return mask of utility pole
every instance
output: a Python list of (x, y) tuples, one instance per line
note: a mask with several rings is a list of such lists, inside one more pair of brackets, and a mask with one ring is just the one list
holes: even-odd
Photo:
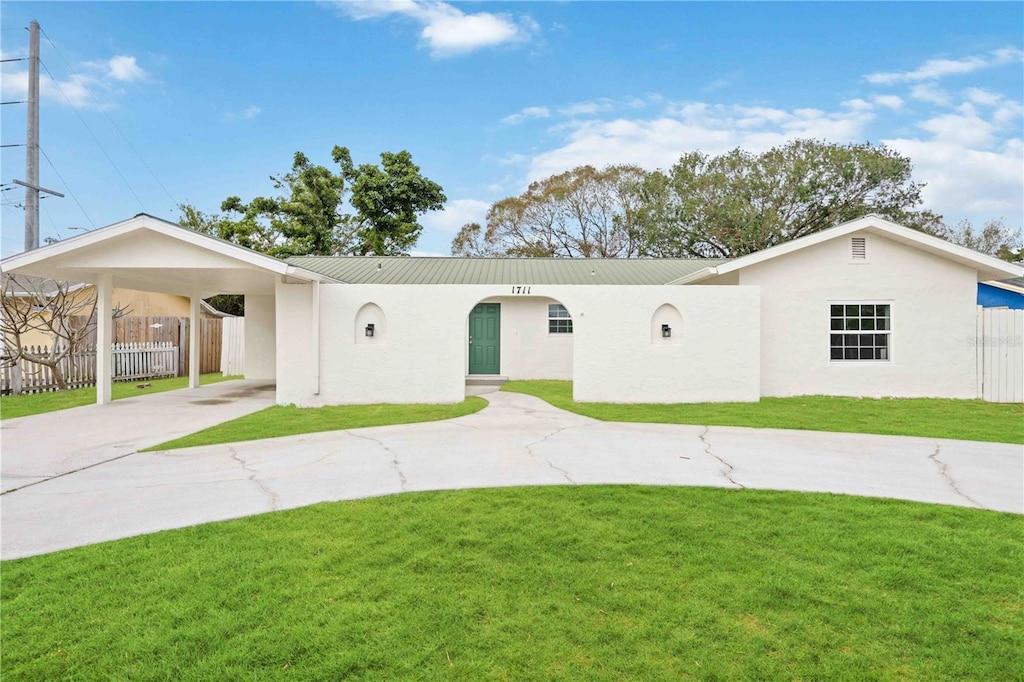
[(25, 252), (39, 247), (39, 74), (39, 40), (40, 26), (34, 19), (30, 24), (29, 66), (27, 112), (26, 176), (25, 215), (24, 231), (25, 237)]

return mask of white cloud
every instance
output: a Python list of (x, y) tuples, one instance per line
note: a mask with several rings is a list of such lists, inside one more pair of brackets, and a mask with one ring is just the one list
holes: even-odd
[(911, 71), (881, 72), (865, 76), (865, 80), (872, 84), (888, 85), (907, 82), (933, 81), (947, 76), (967, 74), (978, 70), (1020, 61), (1024, 58), (1024, 51), (1011, 47), (1006, 47), (983, 54), (970, 56), (959, 59), (929, 59), (917, 68)]
[(980, 117), (970, 104), (960, 108), (959, 112), (939, 115), (918, 123), (918, 127), (932, 134), (932, 141), (943, 145), (948, 144), (960, 146), (966, 148), (990, 148), (995, 139), (995, 126)]
[(732, 85), (732, 79), (726, 78), (717, 78), (712, 81), (702, 88), (702, 91), (708, 92), (726, 88)]
[[(599, 99), (567, 106), (549, 106), (555, 124), (547, 127), (549, 145), (527, 157), (512, 153), (506, 155), (525, 170), (519, 181), (519, 191), (530, 182), (582, 165), (635, 164), (648, 169), (669, 168), (684, 153), (695, 151), (717, 156), (738, 147), (755, 154), (797, 139), (815, 139), (840, 144), (874, 142), (887, 145), (911, 160), (915, 181), (926, 183), (923, 208), (938, 212), (952, 222), (967, 217), (978, 223), (1002, 215), (1012, 226), (1024, 217), (1024, 146), (1020, 126), (1024, 113), (1024, 104), (1012, 88), (1004, 93), (998, 86), (941, 88), (937, 80), (946, 74), (965, 73), (1022, 60), (1024, 53), (1012, 47), (951, 63), (947, 60), (930, 60), (914, 71), (875, 81), (905, 83), (907, 92), (898, 94), (872, 92), (822, 108), (784, 107), (699, 101), (669, 101), (657, 94), (644, 95), (645, 111), (629, 110), (627, 99)], [(583, 118), (555, 119), (578, 112)]]
[(974, 216), (976, 224), (990, 218), (1005, 217), (1011, 225), (1019, 221), (1022, 214), (1021, 188), (1024, 183), (1024, 150), (1020, 139), (1009, 140), (998, 150), (983, 150), (968, 148), (958, 140), (934, 139), (929, 140), (899, 138), (882, 140), (887, 145), (913, 160), (915, 180), (926, 183), (922, 194), (927, 208), (946, 216), (947, 221), (956, 216)]
[(523, 109), (515, 114), (507, 116), (501, 120), (501, 124), (512, 125), (517, 125), (529, 119), (549, 118), (551, 114), (550, 110), (546, 107), (531, 106)]
[[(564, 116), (573, 117), (587, 115), (592, 115), (615, 108), (614, 101), (603, 98), (598, 100), (575, 103), (558, 108), (558, 113)], [(626, 104), (631, 108), (635, 108), (636, 98), (631, 98)]]
[(458, 199), (449, 201), (442, 211), (432, 212), (424, 215), (421, 221), (425, 229), (435, 233), (439, 232), (448, 235), (454, 235), (465, 223), (476, 222), (484, 225), (487, 212), (491, 204), (487, 202), (474, 199)]
[(498, 159), (498, 163), (505, 166), (512, 165), (520, 165), (528, 161), (529, 157), (522, 154), (510, 153)]
[(816, 109), (797, 109), (790, 111), (774, 108), (689, 102), (668, 105), (664, 116), (653, 119), (617, 119), (606, 121), (586, 121), (567, 127), (567, 140), (560, 147), (539, 154), (531, 158), (527, 180), (536, 180), (578, 165), (589, 164), (600, 167), (609, 164), (630, 163), (649, 168), (669, 167), (684, 152), (697, 149), (710, 154), (720, 154), (738, 146), (753, 152), (763, 151), (793, 139), (810, 138), (844, 142), (858, 141), (863, 138), (864, 125), (872, 119), (872, 113), (863, 110), (827, 112)]
[(422, 25), (420, 35), (421, 43), (427, 46), (434, 57), (445, 57), (469, 53), (479, 49), (501, 45), (528, 42), (539, 30), (538, 24), (527, 15), (516, 16), (483, 12), (468, 14), (448, 3), (429, 0), (418, 2), (411, 0), (384, 0), (380, 1), (342, 1), (334, 4), (353, 20), (367, 20), (398, 16), (409, 18)]
[(965, 97), (970, 101), (976, 104), (992, 106), (996, 106), (1006, 99), (1003, 95), (980, 88), (967, 88), (964, 92)]
[(114, 80), (128, 82), (133, 82), (144, 80), (147, 76), (146, 72), (137, 64), (136, 58), (132, 56), (119, 55), (110, 59), (107, 65), (110, 77)]
[(893, 110), (898, 110), (903, 107), (904, 101), (901, 97), (894, 95), (881, 95), (873, 97), (873, 101), (877, 104)]
[[(585, 164), (601, 167), (608, 164), (631, 163), (650, 169), (671, 167), (683, 153), (696, 150), (715, 156), (739, 147), (755, 154), (795, 139), (812, 138), (837, 143), (858, 143), (870, 139), (868, 126), (875, 121), (875, 104), (858, 99), (844, 101), (834, 110), (731, 105), (706, 102), (667, 103), (659, 117), (577, 121), (554, 127), (548, 131), (561, 137), (557, 146), (529, 157), (523, 184)], [(1024, 212), (1024, 158), (1018, 124), (1024, 109), (1018, 102), (982, 96), (974, 92), (964, 96), (991, 102), (987, 107), (967, 100), (955, 108), (935, 111), (915, 124), (920, 134), (880, 140), (912, 160), (915, 180), (928, 184), (924, 192), (925, 207), (945, 215), (950, 221), (969, 216), (977, 222), (1002, 215), (1012, 220)], [(895, 99), (876, 102), (879, 106), (893, 108), (904, 103)]]
[[(69, 105), (76, 108), (86, 108), (105, 110), (115, 106), (117, 98), (124, 94), (122, 84), (139, 82), (148, 79), (148, 74), (138, 65), (135, 56), (118, 55), (106, 61), (80, 63), (79, 70), (62, 80), (54, 80), (45, 71), (41, 75), (39, 85), (41, 99), (62, 105)], [(5, 99), (26, 97), (28, 90), (28, 72), (23, 62), (15, 62), (5, 66), (0, 73), (0, 88)]]
[(911, 98), (922, 101), (942, 106), (948, 105), (952, 102), (952, 98), (950, 94), (930, 83), (917, 85), (912, 87), (910, 93)]
[(875, 108), (873, 104), (861, 98), (856, 98), (851, 100), (843, 100), (842, 105), (847, 108), (856, 111), (871, 111)]
[(223, 114), (224, 121), (248, 120), (254, 119), (262, 113), (262, 109), (258, 106), (254, 105), (250, 105), (239, 112), (232, 111), (228, 111)]

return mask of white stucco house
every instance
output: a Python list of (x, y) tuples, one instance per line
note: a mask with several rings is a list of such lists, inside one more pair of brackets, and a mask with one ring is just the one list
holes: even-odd
[[(463, 400), (468, 376), (572, 379), (576, 400), (649, 403), (759, 400), (760, 396), (826, 395), (973, 398), (977, 395), (977, 282), (1023, 276), (1024, 269), (871, 215), (764, 251), (731, 260), (620, 260), (298, 257), (284, 262), (141, 213), (134, 218), (1, 261), (2, 271), (96, 284), (102, 308), (109, 310), (114, 286), (190, 296), (192, 315), (198, 317), (201, 298), (222, 293), (246, 295), (245, 377), (276, 382), (277, 403), (305, 406), (364, 403), (455, 402)], [(98, 376), (110, 377), (110, 320), (99, 320)], [(98, 384), (98, 402), (110, 401), (109, 379)]]

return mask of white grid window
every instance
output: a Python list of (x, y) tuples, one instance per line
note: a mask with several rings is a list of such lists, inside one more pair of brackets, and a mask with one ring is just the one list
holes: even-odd
[(548, 325), (549, 333), (565, 333), (570, 334), (573, 332), (572, 321), (568, 311), (562, 304), (548, 304)]
[(856, 361), (886, 361), (890, 360), (891, 336), (891, 309), (889, 303), (831, 303), (830, 308), (830, 358), (833, 362)]

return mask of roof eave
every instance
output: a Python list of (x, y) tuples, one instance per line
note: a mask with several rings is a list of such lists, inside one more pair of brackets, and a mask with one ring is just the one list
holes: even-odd
[(977, 270), (979, 281), (1004, 277), (1022, 276), (1024, 268), (950, 242), (935, 236), (894, 223), (874, 214), (861, 218), (757, 252), (740, 257), (718, 267), (716, 274), (726, 274), (862, 230), (889, 236), (921, 246), (927, 250)]
[(1024, 295), (1024, 287), (1023, 287), (1008, 283), (994, 280), (981, 281), (981, 284), (1023, 295)]
[(667, 285), (684, 285), (699, 282), (719, 274), (719, 266), (710, 266), (694, 272), (667, 283)]

